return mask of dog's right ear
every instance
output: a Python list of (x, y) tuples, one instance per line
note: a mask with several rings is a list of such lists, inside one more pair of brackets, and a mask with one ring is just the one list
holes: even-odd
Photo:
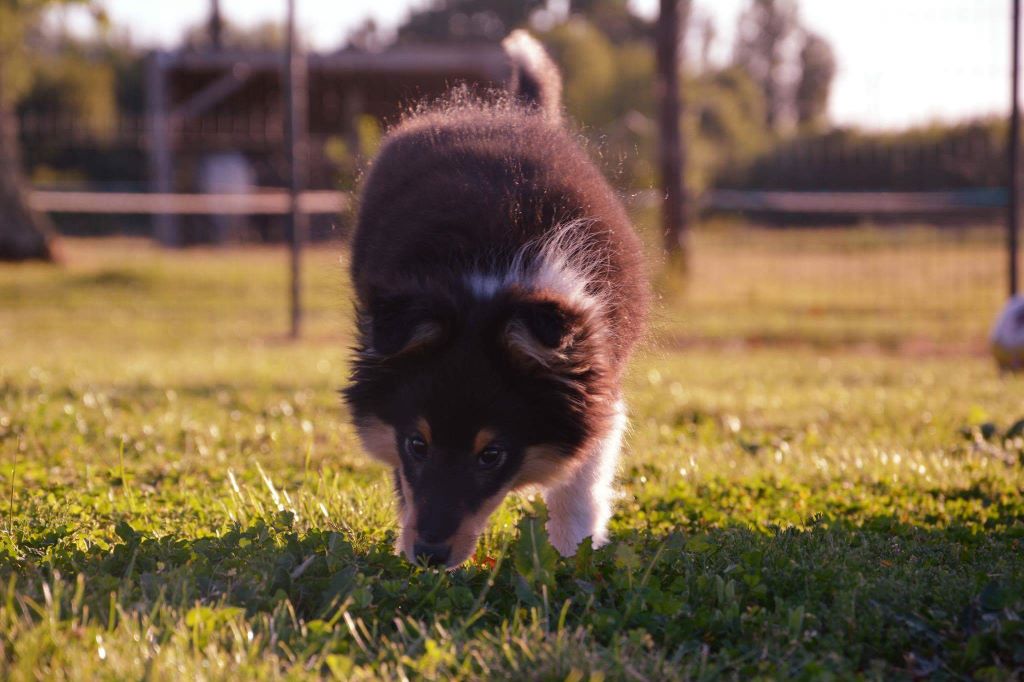
[(592, 313), (556, 296), (517, 291), (509, 291), (505, 321), (501, 331), (501, 343), (515, 364), (528, 371), (557, 376), (573, 376), (592, 368), (596, 352), (591, 341), (596, 329)]
[(370, 296), (362, 315), (361, 326), (366, 348), (373, 355), (389, 358), (420, 352), (438, 346), (448, 337), (453, 317), (451, 307), (440, 299), (427, 295), (374, 292)]

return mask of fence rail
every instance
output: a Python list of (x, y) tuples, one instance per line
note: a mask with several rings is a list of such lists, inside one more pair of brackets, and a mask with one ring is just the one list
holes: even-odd
[[(850, 215), (881, 214), (945, 214), (1005, 208), (1009, 196), (1004, 188), (975, 189), (940, 192), (822, 192), (709, 190), (702, 199), (702, 206), (707, 210), (762, 213)], [(291, 211), (287, 190), (263, 190), (248, 194), (106, 192), (33, 190), (29, 200), (36, 210), (51, 213), (117, 214), (246, 215), (283, 215)], [(351, 196), (347, 192), (328, 190), (311, 190), (300, 194), (299, 209), (308, 214), (337, 214), (345, 212), (351, 207)], [(661, 198), (658, 192), (648, 192), (633, 198), (639, 204), (655, 204)]]
[(1009, 196), (1005, 188), (978, 188), (952, 191), (891, 192), (848, 192), (826, 191), (814, 192), (778, 191), (710, 190), (703, 199), (703, 204), (707, 209), (725, 211), (746, 211), (762, 213), (851, 215), (908, 214), (943, 214), (969, 212), (1005, 208)]
[[(291, 212), (290, 198), (287, 190), (273, 190), (247, 194), (146, 193), (76, 192), (35, 190), (30, 193), (30, 203), (37, 210), (52, 213), (135, 214), (243, 215), (283, 215)], [(299, 210), (308, 214), (336, 214), (346, 211), (351, 203), (347, 192), (321, 190), (304, 192), (299, 197)]]

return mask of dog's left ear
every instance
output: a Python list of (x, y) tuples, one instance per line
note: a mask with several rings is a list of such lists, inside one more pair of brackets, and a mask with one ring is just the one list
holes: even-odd
[(368, 333), (370, 346), (377, 355), (385, 357), (398, 357), (429, 349), (442, 343), (447, 335), (450, 324), (451, 311), (440, 299), (425, 295), (401, 294), (374, 292), (370, 297), (366, 312), (364, 333)]
[(537, 295), (519, 295), (509, 302), (508, 312), (501, 330), (501, 343), (515, 363), (525, 368), (560, 373), (574, 370), (585, 355), (579, 352), (594, 332), (591, 311), (574, 306), (569, 302), (553, 296)]

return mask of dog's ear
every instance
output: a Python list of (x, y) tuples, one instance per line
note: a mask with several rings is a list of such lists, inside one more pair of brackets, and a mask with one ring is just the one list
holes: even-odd
[(574, 373), (583, 368), (578, 365), (588, 356), (581, 348), (593, 334), (590, 311), (576, 307), (566, 301), (554, 296), (544, 295), (518, 295), (509, 301), (501, 332), (501, 343), (515, 364), (525, 368), (560, 373), (568, 371)]
[(367, 347), (376, 355), (390, 358), (424, 351), (439, 345), (448, 337), (452, 317), (450, 306), (440, 299), (429, 295), (373, 292), (370, 296), (363, 318), (362, 325)]

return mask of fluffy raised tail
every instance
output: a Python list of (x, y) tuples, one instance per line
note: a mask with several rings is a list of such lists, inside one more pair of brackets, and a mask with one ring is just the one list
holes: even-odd
[(509, 90), (516, 100), (528, 107), (534, 108), (554, 122), (561, 119), (561, 97), (562, 83), (559, 71), (542, 45), (525, 30), (518, 29), (509, 34), (502, 42), (502, 46), (512, 63), (513, 71), (509, 86)]

